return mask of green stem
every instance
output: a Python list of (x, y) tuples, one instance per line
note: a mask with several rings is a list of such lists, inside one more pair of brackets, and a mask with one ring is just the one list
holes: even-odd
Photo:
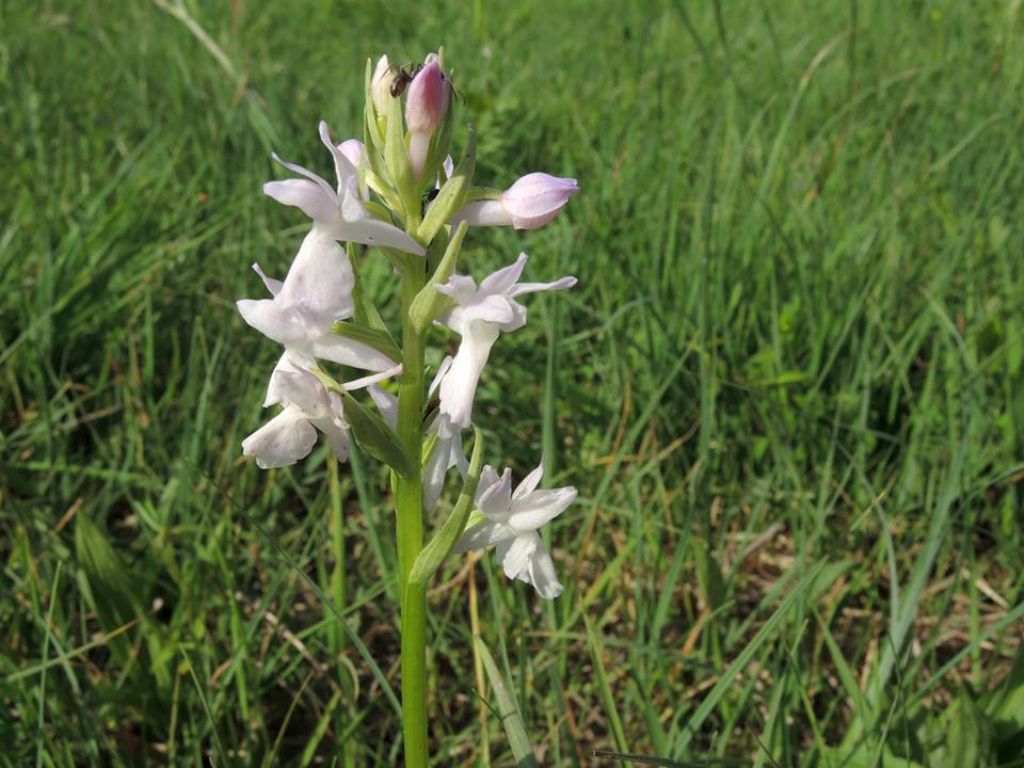
[(422, 421), (424, 402), (424, 334), (417, 332), (410, 321), (409, 310), (413, 300), (426, 282), (425, 261), (411, 262), (403, 277), (402, 301), (403, 309), (403, 374), (400, 380), (397, 434), (403, 446), (413, 460), (414, 469), (409, 477), (399, 477), (396, 496), (397, 540), (401, 594), (401, 675), (403, 735), (406, 768), (425, 768), (427, 764), (426, 669), (426, 612), (425, 591), (420, 587), (409, 587), (409, 573), (423, 545), (422, 477), (421, 473)]

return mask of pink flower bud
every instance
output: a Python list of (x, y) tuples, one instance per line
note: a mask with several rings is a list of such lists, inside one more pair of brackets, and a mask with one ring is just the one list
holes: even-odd
[(479, 200), (465, 204), (449, 222), (456, 225), (463, 220), (474, 226), (513, 226), (517, 229), (536, 229), (551, 221), (571, 197), (579, 191), (576, 179), (556, 177), (543, 173), (532, 173), (518, 179), (513, 185), (502, 193), (500, 199)]
[(450, 85), (437, 60), (428, 57), (427, 63), (416, 75), (409, 86), (405, 113), (407, 126), (410, 132), (430, 135), (437, 127), (448, 111), (451, 91)]
[(536, 229), (551, 221), (571, 197), (580, 190), (576, 179), (555, 177), (544, 173), (531, 173), (520, 178), (508, 189), (502, 193), (501, 202), (512, 218), (512, 224), (517, 229)]

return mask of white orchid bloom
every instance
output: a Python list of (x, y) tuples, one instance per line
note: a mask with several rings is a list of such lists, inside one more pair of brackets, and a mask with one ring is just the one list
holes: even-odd
[(422, 256), (426, 253), (424, 247), (398, 227), (373, 217), (364, 204), (359, 192), (359, 177), (357, 166), (350, 158), (357, 155), (356, 146), (346, 142), (336, 145), (331, 138), (326, 122), (320, 121), (319, 128), (321, 140), (330, 151), (334, 160), (338, 188), (332, 188), (323, 178), (300, 166), (283, 161), (275, 154), (274, 159), (284, 167), (303, 178), (266, 182), (263, 187), (264, 193), (283, 204), (298, 207), (314, 221), (314, 229), (335, 240), (387, 247)]
[(511, 493), (511, 470), (507, 468), (499, 478), (493, 467), (487, 465), (482, 470), (477, 491), (476, 506), (485, 518), (465, 532), (453, 549), (455, 554), (496, 545), (496, 555), (508, 578), (521, 580), (534, 586), (542, 598), (551, 599), (561, 594), (564, 589), (558, 580), (550, 553), (537, 532), (542, 525), (562, 513), (577, 496), (576, 488), (566, 487), (548, 490), (535, 490), (542, 477), (542, 465), (534, 469)]
[(332, 326), (335, 321), (351, 317), (354, 313), (353, 289), (355, 280), (351, 265), (343, 249), (331, 238), (315, 228), (305, 238), (283, 282), (268, 278), (257, 265), (253, 265), (272, 295), (273, 299), (237, 301), (237, 307), (248, 324), (294, 353), (373, 371), (380, 371), (394, 366), (394, 361), (372, 347), (332, 333)]
[[(243, 454), (254, 457), (259, 468), (281, 467), (293, 464), (311, 453), (319, 431), (325, 434), (335, 455), (344, 462), (348, 455), (347, 425), (343, 416), (342, 400), (336, 392), (330, 392), (307, 368), (316, 362), (300, 354), (286, 351), (274, 369), (264, 406), (282, 404), (285, 409), (242, 442)], [(344, 384), (346, 390), (359, 389), (401, 372), (401, 366), (394, 366), (387, 370)]]
[(499, 333), (516, 330), (525, 324), (527, 309), (515, 300), (517, 296), (533, 292), (564, 289), (574, 286), (577, 279), (570, 275), (548, 283), (518, 283), (528, 257), (521, 252), (516, 262), (495, 272), (484, 279), (478, 287), (470, 276), (454, 275), (436, 290), (453, 298), (457, 305), (438, 319), (462, 337), (458, 351), (440, 385), (440, 414), (448, 418), (442, 428), (460, 430), (470, 427), (474, 398), (480, 375)]

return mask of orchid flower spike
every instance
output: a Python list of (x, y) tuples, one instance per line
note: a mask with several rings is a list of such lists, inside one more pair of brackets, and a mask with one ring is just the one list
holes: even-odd
[(424, 64), (408, 86), (405, 115), (407, 127), (410, 133), (409, 157), (414, 177), (418, 179), (421, 175), (427, 158), (431, 137), (448, 111), (451, 98), (451, 85), (443, 71), (436, 54), (429, 54)]
[(558, 580), (550, 552), (536, 532), (542, 525), (561, 514), (577, 496), (577, 490), (573, 486), (547, 490), (536, 490), (543, 473), (542, 464), (528, 474), (515, 490), (511, 493), (511, 470), (506, 468), (500, 478), (492, 466), (485, 466), (481, 473), (476, 498), (476, 506), (485, 519), (467, 530), (453, 548), (456, 553), (497, 545), (497, 557), (508, 578), (521, 580), (534, 586), (542, 598), (551, 599), (560, 595), (564, 589)]
[(454, 274), (447, 283), (437, 286), (437, 290), (453, 298), (457, 305), (438, 319), (462, 337), (460, 345), (449, 369), (440, 382), (440, 415), (447, 418), (441, 424), (441, 436), (470, 427), (474, 398), (480, 375), (499, 333), (513, 331), (525, 325), (527, 309), (514, 298), (527, 293), (570, 288), (577, 282), (575, 277), (567, 276), (549, 283), (518, 283), (528, 257), (521, 252), (516, 261), (486, 277), (478, 287), (471, 277)]
[(275, 154), (274, 159), (285, 168), (305, 178), (266, 182), (263, 187), (264, 193), (282, 204), (298, 207), (314, 221), (314, 229), (336, 240), (391, 248), (418, 255), (425, 255), (425, 249), (409, 235), (399, 228), (387, 222), (374, 218), (364, 205), (359, 193), (357, 166), (351, 161), (352, 145), (335, 145), (325, 122), (319, 124), (320, 139), (331, 153), (334, 160), (338, 187), (334, 190), (323, 178), (300, 166), (283, 161)]
[(251, 326), (295, 354), (303, 355), (310, 363), (316, 358), (373, 371), (381, 371), (395, 365), (390, 358), (368, 345), (334, 334), (331, 327), (335, 321), (350, 317), (355, 313), (352, 295), (355, 279), (350, 262), (342, 248), (324, 232), (314, 228), (305, 238), (283, 282), (268, 278), (257, 265), (253, 265), (272, 295), (272, 299), (238, 301), (237, 306), (244, 320)]
[[(320, 381), (306, 367), (313, 362), (298, 354), (286, 351), (274, 369), (264, 407), (281, 403), (285, 408), (258, 430), (247, 437), (242, 444), (243, 454), (254, 457), (258, 466), (263, 469), (291, 465), (309, 454), (315, 444), (318, 430), (324, 434), (338, 459), (344, 461), (348, 455), (347, 425), (343, 417), (342, 400), (337, 393), (328, 391)], [(393, 366), (388, 370), (344, 384), (346, 390), (358, 389), (399, 373), (402, 366)]]
[(520, 178), (501, 194), (499, 199), (478, 200), (465, 204), (450, 221), (454, 225), (464, 221), (473, 226), (505, 226), (510, 225), (519, 230), (530, 230), (539, 228), (552, 220), (572, 196), (579, 192), (577, 181), (572, 178), (562, 178), (543, 173), (531, 173)]

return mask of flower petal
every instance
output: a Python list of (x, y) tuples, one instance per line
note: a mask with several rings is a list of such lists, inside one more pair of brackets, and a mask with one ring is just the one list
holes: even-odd
[(321, 120), (318, 126), (319, 135), (322, 142), (331, 153), (334, 160), (337, 181), (338, 185), (337, 190), (339, 196), (341, 196), (348, 179), (353, 176), (359, 176), (356, 168), (350, 160), (332, 140), (329, 132), (329, 128), (326, 122)]
[(525, 252), (521, 252), (513, 263), (490, 274), (480, 284), (480, 292), (488, 294), (503, 294), (509, 291), (518, 281), (528, 260), (528, 256)]
[(576, 276), (566, 276), (554, 281), (546, 283), (520, 283), (511, 288), (508, 295), (514, 297), (522, 294), (543, 291), (568, 289), (576, 285), (577, 281)]
[(433, 396), (439, 385), (450, 368), (453, 357), (447, 354), (439, 366), (431, 383), (428, 389), (428, 399)]
[(527, 570), (533, 555), (541, 543), (538, 535), (534, 531), (529, 533), (517, 535), (511, 542), (503, 541), (496, 551), (497, 556), (507, 577), (511, 579), (517, 578)]
[(338, 149), (357, 171), (361, 166), (366, 156), (365, 146), (362, 141), (352, 138), (344, 141), (337, 145)]
[(322, 430), (327, 438), (333, 452), (339, 461), (347, 461), (349, 450), (348, 432), (339, 425), (333, 423), (329, 426)]
[(477, 490), (476, 505), (480, 512), (493, 521), (505, 523), (508, 517), (511, 500), (511, 470), (507, 467), (501, 476), (486, 486), (483, 491)]
[(310, 342), (310, 349), (315, 357), (348, 366), (373, 371), (385, 371), (394, 367), (395, 363), (390, 357), (370, 346), (354, 340), (325, 331), (322, 335), (315, 336)]
[(451, 455), (455, 434), (444, 437), (438, 437), (427, 461), (423, 468), (422, 478), (423, 484), (423, 505), (428, 511), (433, 509), (443, 490), (448, 469), (451, 465)]
[(293, 464), (310, 453), (316, 441), (316, 430), (298, 409), (293, 407), (287, 407), (283, 411), (258, 430), (247, 437), (242, 444), (243, 454), (254, 457), (258, 466), (264, 468), (287, 466)]
[(283, 285), (282, 281), (276, 279), (270, 278), (264, 273), (259, 264), (254, 262), (251, 266), (253, 270), (257, 273), (272, 296), (276, 296), (280, 291)]
[(520, 483), (515, 490), (512, 497), (512, 501), (515, 502), (533, 493), (543, 476), (543, 459), (540, 464), (525, 477)]
[(511, 214), (500, 200), (477, 200), (465, 204), (450, 218), (448, 223), (454, 227), (463, 221), (472, 226), (507, 226), (513, 224), (513, 219)]
[(276, 300), (266, 299), (264, 300), (238, 300), (236, 305), (245, 322), (271, 339), (287, 346), (300, 344), (305, 340), (306, 336), (300, 323), (294, 313), (281, 307)]
[(554, 599), (563, 593), (563, 587), (559, 581), (551, 555), (546, 546), (541, 541), (530, 560), (526, 572), (520, 574), (519, 578), (533, 585), (541, 597), (545, 599)]
[(376, 385), (371, 385), (368, 390), (371, 398), (380, 410), (381, 414), (385, 421), (394, 432), (397, 428), (398, 406), (397, 397)]
[(463, 275), (453, 274), (446, 283), (435, 286), (435, 290), (441, 293), (449, 296), (458, 304), (462, 306), (469, 304), (474, 300), (477, 290), (477, 286), (472, 277)]
[(334, 321), (351, 316), (354, 312), (354, 301), (352, 295), (355, 280), (351, 264), (344, 251), (335, 241), (314, 228), (304, 239), (284, 281), (283, 286), (276, 299), (283, 307), (298, 307), (312, 324), (326, 331)]
[(263, 185), (264, 194), (285, 205), (297, 207), (315, 222), (327, 225), (339, 218), (339, 212), (336, 197), (330, 189), (326, 190), (315, 182), (303, 179), (289, 179), (267, 182)]
[(323, 417), (329, 413), (324, 387), (312, 374), (305, 370), (290, 370), (286, 368), (275, 369), (272, 376), (274, 380), (273, 387), (278, 396), (278, 401), (286, 405), (296, 406), (307, 418), (312, 419)]
[(490, 350), (498, 334), (497, 328), (491, 326), (487, 328), (481, 328), (480, 333), (463, 336), (462, 341), (449, 369), (440, 385), (440, 413), (448, 418), (451, 425), (459, 429), (466, 429), (471, 425), (472, 409), (479, 378), (489, 356)]
[(389, 223), (374, 218), (364, 206), (360, 198), (356, 177), (349, 177), (341, 193), (341, 217), (325, 230), (334, 239), (374, 246), (387, 247), (421, 256), (426, 254), (425, 248), (403, 230)]
[(393, 365), (389, 368), (379, 372), (343, 383), (343, 388), (347, 391), (353, 391), (371, 386), (382, 380), (395, 376), (401, 375), (403, 368), (402, 364)]
[(520, 532), (536, 530), (545, 523), (558, 516), (570, 505), (577, 495), (577, 490), (572, 487), (563, 487), (558, 489), (535, 491), (524, 498), (512, 502), (511, 509), (507, 522), (509, 526)]
[(456, 554), (463, 553), (471, 550), (484, 548), (510, 540), (515, 538), (515, 533), (502, 525), (489, 520), (485, 520), (475, 525), (465, 532), (451, 551)]

